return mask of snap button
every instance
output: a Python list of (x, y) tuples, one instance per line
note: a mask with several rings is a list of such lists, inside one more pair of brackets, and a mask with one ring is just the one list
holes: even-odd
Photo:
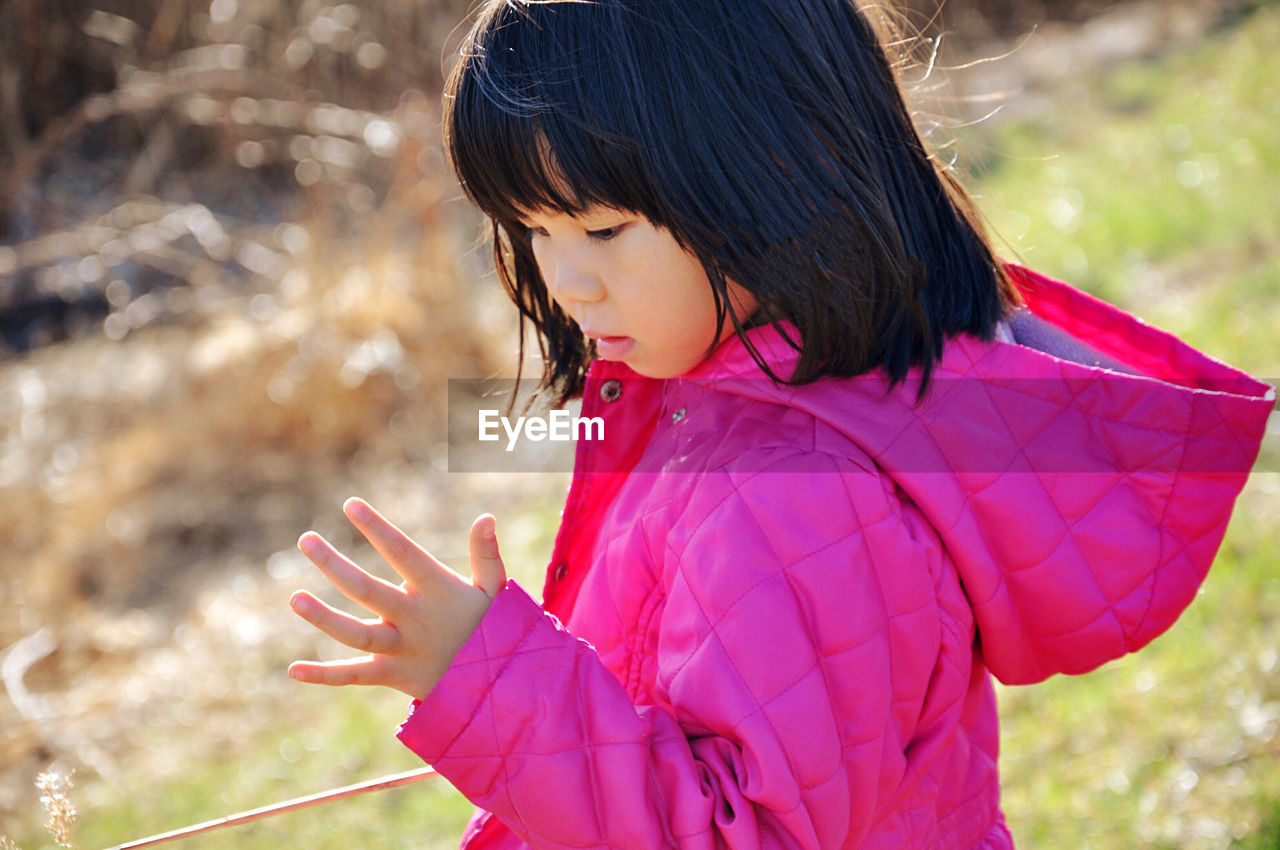
[(673, 423), (677, 423), (682, 420), (686, 416), (686, 412), (685, 408), (680, 408), (672, 413), (672, 419)]
[(563, 581), (568, 574), (569, 568), (567, 563), (561, 563), (556, 566), (553, 572), (553, 579), (557, 582)]
[(622, 394), (622, 385), (620, 380), (616, 379), (609, 379), (602, 383), (600, 390), (600, 396), (603, 401), (608, 402), (613, 402), (619, 399)]

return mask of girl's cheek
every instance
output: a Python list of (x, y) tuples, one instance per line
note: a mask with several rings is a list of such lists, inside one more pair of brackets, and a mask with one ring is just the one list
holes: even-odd
[(555, 277), (555, 266), (545, 249), (541, 251), (534, 249), (534, 256), (535, 264), (538, 270), (540, 277), (550, 296), (555, 300), (555, 293), (554, 289)]

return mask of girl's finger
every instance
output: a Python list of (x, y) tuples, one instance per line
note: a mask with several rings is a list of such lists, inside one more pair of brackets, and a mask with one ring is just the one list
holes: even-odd
[(440, 562), (364, 501), (353, 497), (345, 503), (343, 509), (345, 514), (361, 533), (405, 580), (419, 587), (439, 576), (441, 570), (456, 575), (448, 566)]
[(348, 598), (384, 618), (395, 621), (394, 614), (402, 609), (403, 593), (398, 587), (368, 573), (342, 554), (316, 532), (307, 532), (298, 540), (298, 547), (303, 553), (325, 576), (330, 582)]
[(384, 654), (394, 652), (400, 645), (401, 635), (393, 625), (379, 620), (364, 620), (332, 607), (308, 592), (297, 590), (290, 599), (290, 607), (306, 621), (336, 640), (352, 648), (366, 652)]
[(469, 539), (470, 565), (472, 582), (491, 598), (497, 595), (506, 583), (506, 573), (499, 549), (496, 534), (496, 518), (489, 514), (484, 514), (477, 518), (471, 528)]
[(306, 683), (335, 686), (352, 685), (378, 685), (385, 684), (380, 675), (381, 667), (371, 655), (360, 658), (325, 662), (299, 661), (292, 663), (288, 669), (288, 675), (294, 680)]

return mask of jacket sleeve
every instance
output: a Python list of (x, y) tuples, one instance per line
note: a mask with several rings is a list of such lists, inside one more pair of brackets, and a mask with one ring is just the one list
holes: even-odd
[(492, 812), (533, 847), (835, 847), (861, 837), (871, 825), (881, 784), (900, 774), (905, 758), (891, 718), (896, 707), (889, 621), (931, 610), (927, 568), (889, 592), (882, 588), (873, 556), (890, 553), (901, 576), (910, 573), (908, 553), (918, 548), (880, 477), (823, 456), (823, 470), (718, 475), (702, 482), (694, 504), (671, 529), (662, 568), (667, 599), (658, 624), (656, 688), (666, 705), (632, 705), (626, 691), (586, 642), (574, 638), (512, 582), (503, 590), (444, 678), (401, 728), (400, 738), (476, 804)]

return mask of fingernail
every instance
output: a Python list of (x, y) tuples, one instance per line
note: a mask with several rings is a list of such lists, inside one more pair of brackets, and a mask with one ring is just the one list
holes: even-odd
[(485, 524), (483, 533), (486, 539), (492, 541), (496, 541), (496, 517), (488, 514), (488, 520)]
[(343, 508), (345, 514), (351, 519), (355, 521), (368, 521), (371, 517), (370, 509), (367, 504), (357, 497), (352, 497), (345, 502)]

